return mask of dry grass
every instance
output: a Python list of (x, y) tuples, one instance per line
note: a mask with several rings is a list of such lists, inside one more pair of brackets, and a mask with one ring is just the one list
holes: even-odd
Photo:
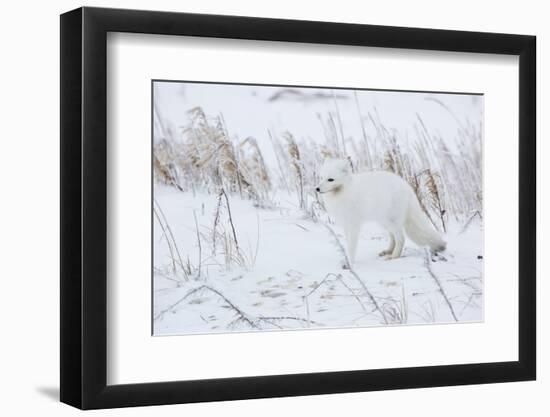
[[(482, 216), (482, 127), (457, 122), (456, 149), (448, 149), (448, 140), (428, 127), (418, 114), (413, 137), (404, 137), (397, 131), (383, 124), (375, 108), (364, 114), (355, 95), (358, 122), (361, 128), (359, 137), (347, 136), (335, 96), (334, 110), (318, 117), (324, 132), (324, 138), (298, 138), (289, 131), (278, 135), (267, 130), (274, 158), (269, 167), (256, 138), (232, 136), (228, 131), (222, 115), (207, 115), (200, 106), (188, 111), (188, 121), (178, 134), (162, 127), (162, 119), (155, 113), (155, 122), (161, 126), (154, 142), (153, 169), (155, 182), (173, 187), (183, 192), (206, 193), (217, 197), (217, 203), (207, 226), (200, 224), (194, 211), (194, 231), (199, 256), (185, 259), (160, 206), (155, 201), (154, 214), (162, 232), (161, 241), (168, 246), (169, 260), (165, 270), (178, 282), (200, 280), (205, 284), (208, 279), (208, 265), (215, 264), (229, 271), (235, 268), (253, 269), (258, 255), (260, 238), (259, 221), (255, 244), (245, 241), (233, 218), (231, 203), (235, 198), (251, 200), (257, 208), (268, 209), (276, 208), (274, 195), (278, 192), (291, 196), (292, 203), (309, 219), (325, 226), (333, 238), (347, 269), (342, 275), (330, 274), (303, 299), (308, 317), (280, 316), (251, 316), (213, 287), (202, 285), (192, 290), (168, 309), (160, 312), (156, 320), (192, 296), (205, 292), (213, 293), (236, 314), (230, 326), (241, 325), (251, 328), (283, 328), (282, 324), (290, 320), (310, 326), (308, 297), (324, 284), (336, 282), (343, 286), (358, 303), (364, 313), (376, 315), (382, 324), (403, 324), (409, 321), (407, 300), (403, 286), (401, 298), (376, 297), (350, 264), (344, 246), (327, 222), (327, 216), (322, 202), (314, 191), (319, 181), (319, 171), (326, 158), (347, 158), (354, 171), (387, 170), (399, 175), (410, 184), (428, 218), (437, 229), (445, 233), (451, 220), (461, 222), (464, 232), (475, 219)], [(429, 256), (426, 252), (425, 267), (435, 282), (453, 318), (457, 320), (454, 308), (447, 296), (440, 280), (431, 267)], [(435, 321), (434, 307), (431, 302), (423, 307), (426, 322)]]
[(219, 193), (215, 211), (213, 217), (213, 222), (212, 227), (203, 227), (199, 235), (203, 238), (198, 241), (203, 241), (210, 246), (210, 251), (211, 255), (210, 260), (217, 259), (217, 255), (221, 255), (223, 260), (223, 264), (226, 270), (230, 270), (234, 266), (243, 267), (247, 269), (252, 269), (255, 264), (259, 248), (259, 219), (257, 219), (257, 233), (255, 246), (249, 245), (243, 247), (240, 243), (232, 216), (230, 201), (228, 195), (222, 188)]
[[(383, 124), (375, 108), (363, 115), (356, 96), (357, 117), (361, 127), (361, 137), (345, 136), (345, 128), (342, 124), (337, 103), (334, 98), (334, 112), (318, 116), (325, 133), (324, 141), (296, 137), (290, 132), (285, 132), (280, 136), (268, 131), (276, 163), (269, 167), (255, 138), (249, 137), (242, 140), (227, 131), (222, 115), (208, 117), (200, 106), (188, 111), (188, 121), (179, 134), (164, 135), (155, 139), (153, 163), (155, 182), (170, 185), (182, 191), (199, 192), (224, 195), (226, 210), (230, 210), (227, 198), (232, 195), (252, 200), (257, 207), (273, 208), (273, 193), (280, 190), (296, 197), (296, 204), (308, 218), (316, 220), (324, 209), (314, 190), (319, 180), (319, 170), (325, 158), (348, 158), (355, 172), (370, 170), (388, 170), (404, 178), (412, 187), (424, 212), (438, 230), (446, 232), (450, 218), (465, 225), (474, 214), (482, 216), (482, 154), (481, 127), (457, 122), (456, 149), (451, 150), (439, 133), (430, 130), (418, 114), (413, 138), (401, 137), (399, 132)], [(235, 229), (221, 229), (215, 220), (210, 239), (213, 252), (217, 252), (218, 238), (226, 247), (227, 257), (234, 258), (243, 250), (238, 246)], [(374, 135), (367, 134), (366, 124), (373, 128)], [(156, 122), (162, 125), (162, 120), (157, 115)]]
[(172, 185), (183, 191), (200, 191), (210, 193), (217, 193), (221, 188), (231, 193), (237, 193), (243, 198), (250, 198), (263, 205), (267, 203), (269, 193), (271, 189), (271, 177), (255, 139), (250, 137), (241, 142), (231, 139), (221, 116), (211, 118), (206, 116), (202, 108), (198, 107), (188, 111), (189, 123), (182, 131), (182, 140), (172, 141), (169, 146), (166, 140), (159, 140), (154, 147), (154, 160), (153, 167), (156, 180), (161, 183)]

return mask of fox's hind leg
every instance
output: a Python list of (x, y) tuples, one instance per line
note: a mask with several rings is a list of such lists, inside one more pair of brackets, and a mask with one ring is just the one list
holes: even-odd
[(390, 232), (388, 232), (389, 234), (390, 243), (388, 248), (380, 252), (379, 255), (381, 257), (389, 255), (393, 253), (395, 246), (396, 243), (395, 242), (394, 234)]
[(400, 257), (402, 253), (404, 245), (405, 239), (404, 232), (401, 230), (394, 232), (395, 245), (392, 253), (386, 258), (389, 259), (395, 259)]

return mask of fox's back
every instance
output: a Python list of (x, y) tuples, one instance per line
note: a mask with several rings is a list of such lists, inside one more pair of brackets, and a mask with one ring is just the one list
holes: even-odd
[(357, 174), (352, 177), (353, 187), (357, 189), (362, 189), (368, 194), (372, 193), (374, 195), (390, 195), (394, 193), (407, 193), (412, 190), (408, 183), (399, 176), (398, 175), (388, 171), (370, 171)]

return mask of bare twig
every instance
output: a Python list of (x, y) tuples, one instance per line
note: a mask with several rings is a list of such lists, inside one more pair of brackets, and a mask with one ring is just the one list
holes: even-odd
[(199, 253), (198, 266), (198, 276), (200, 279), (201, 273), (202, 253), (202, 248), (200, 234), (199, 232), (198, 223), (195, 210), (193, 210), (194, 222), (195, 220), (196, 233), (198, 244)]
[(320, 325), (320, 323), (310, 321), (310, 320), (299, 317), (291, 316), (260, 316), (255, 318), (246, 313), (230, 300), (222, 293), (218, 290), (208, 285), (202, 285), (191, 290), (178, 300), (155, 316), (155, 321), (162, 319), (165, 314), (173, 310), (188, 298), (202, 291), (209, 291), (213, 293), (223, 300), (225, 304), (237, 314), (237, 319), (232, 322), (234, 323), (240, 321), (244, 322), (254, 329), (261, 329), (259, 323), (263, 321), (281, 329), (284, 328), (275, 322), (289, 320)]
[[(341, 275), (337, 275), (333, 273), (330, 273), (325, 276), (325, 278), (307, 294), (303, 297), (306, 302), (308, 302), (308, 297), (313, 294), (316, 290), (324, 284), (329, 282), (329, 278), (333, 277), (345, 287), (357, 301), (361, 307), (365, 311), (369, 311), (368, 310), (359, 297), (352, 288), (349, 287), (342, 278)], [(310, 304), (307, 304), (308, 309)]]
[(155, 321), (162, 319), (166, 313), (170, 312), (175, 309), (175, 308), (189, 297), (194, 294), (202, 290), (206, 286), (201, 286), (191, 290), (185, 295), (177, 301), (165, 309), (161, 310), (154, 318)]
[[(258, 212), (257, 215), (257, 228), (256, 245), (254, 253), (252, 259), (250, 259), (250, 266), (254, 266), (256, 262), (259, 250), (260, 234), (260, 220)], [(252, 256), (252, 250), (251, 252), (250, 250), (251, 254)]]
[(468, 299), (464, 304), (463, 308), (461, 310), (461, 314), (463, 314), (465, 310), (469, 307), (472, 302), (474, 298), (479, 297), (483, 294), (480, 292), (474, 292), (469, 295)]
[(453, 307), (441, 283), (439, 278), (437, 276), (433, 271), (431, 267), (431, 257), (429, 251), (425, 249), (425, 266), (428, 271), (430, 275), (434, 280), (438, 286), (441, 293), (455, 321), (458, 322), (458, 319), (456, 315)]
[[(154, 207), (154, 212), (157, 219), (163, 230), (165, 237), (168, 243), (168, 236), (166, 233), (167, 230), (172, 240), (173, 247), (178, 257), (179, 264), (184, 274), (186, 280), (189, 280), (189, 273), (185, 270), (183, 262), (174, 236), (172, 232), (169, 224), (165, 216), (163, 211), (158, 202), (155, 199), (154, 202), (156, 205), (156, 210)], [(164, 221), (164, 227), (157, 212), (157, 211), (157, 209)], [(173, 252), (172, 255), (172, 260), (174, 264)], [(175, 273), (175, 267), (174, 270)]]
[(408, 321), (408, 308), (404, 285), (402, 285), (401, 288), (402, 295), (400, 300), (390, 296), (386, 298), (382, 303), (382, 307), (387, 314), (390, 318), (392, 323), (406, 324)]
[(289, 186), (285, 169), (283, 167), (283, 163), (281, 159), (283, 155), (282, 147), (279, 141), (274, 138), (270, 130), (268, 130), (268, 135), (272, 144), (278, 167), (279, 171), (280, 179), (284, 187), (287, 191), (291, 191)]
[(479, 217), (480, 220), (482, 218), (481, 215), (481, 214), (477, 209), (469, 218), (465, 223), (460, 232), (460, 234), (464, 233), (469, 227), (470, 225), (473, 221), (475, 217)]
[(189, 297), (201, 291), (207, 290), (215, 294), (223, 300), (228, 307), (235, 311), (238, 317), (238, 320), (241, 320), (245, 322), (253, 328), (258, 329), (260, 328), (255, 322), (249, 315), (245, 313), (224, 295), (218, 290), (209, 286), (205, 285), (200, 286), (191, 290), (181, 298), (167, 308), (161, 311), (154, 319), (156, 321), (160, 319), (167, 313), (171, 311), (184, 301)]
[(214, 218), (214, 222), (212, 230), (212, 255), (216, 254), (217, 229), (218, 223), (219, 225), (221, 207), (222, 201), (222, 191), (219, 192), (218, 199)]
[(176, 272), (176, 265), (174, 251), (172, 247), (171, 241), (169, 240), (167, 232), (155, 208), (153, 208), (153, 212), (163, 232), (163, 235), (166, 241), (170, 254), (171, 261), (172, 261), (174, 275)]
[(229, 201), (228, 197), (224, 189), (222, 187), (221, 192), (225, 197), (228, 213), (228, 215), (233, 235), (233, 238), (238, 252), (240, 251), (236, 233), (232, 217)]
[(332, 228), (328, 224), (324, 223), (323, 224), (327, 229), (333, 237), (344, 259), (345, 264), (347, 267), (350, 273), (357, 281), (361, 286), (367, 295), (377, 311), (380, 313), (385, 324), (389, 324), (389, 323), (384, 311), (381, 309), (378, 303), (368, 288), (363, 281), (359, 276), (354, 270), (344, 247), (340, 241), (338, 237)]

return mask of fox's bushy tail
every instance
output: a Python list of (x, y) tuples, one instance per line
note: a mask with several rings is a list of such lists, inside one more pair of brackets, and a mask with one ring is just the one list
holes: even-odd
[(438, 232), (433, 228), (426, 215), (422, 210), (418, 201), (415, 195), (412, 195), (409, 205), (407, 216), (405, 223), (405, 230), (409, 238), (415, 242), (418, 246), (429, 246), (432, 251), (437, 252), (444, 251), (446, 248), (446, 243)]

